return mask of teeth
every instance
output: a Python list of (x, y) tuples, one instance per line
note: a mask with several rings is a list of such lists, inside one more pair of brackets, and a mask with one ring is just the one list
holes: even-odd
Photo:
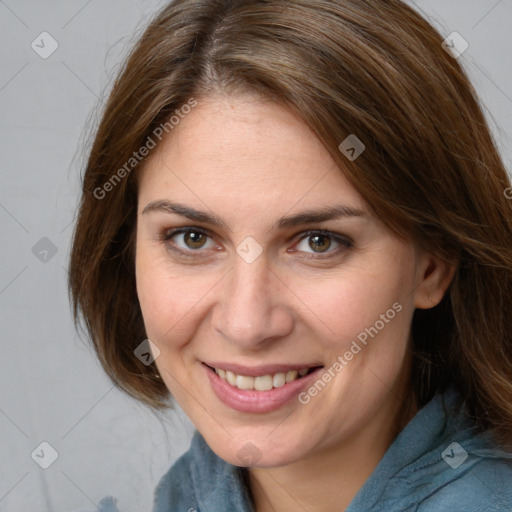
[(269, 390), (273, 388), (273, 377), (270, 375), (267, 375), (263, 376), (259, 376), (254, 378), (254, 389), (260, 391), (264, 391)]
[(290, 382), (296, 379), (298, 375), (298, 372), (294, 370), (295, 371), (288, 371), (288, 373), (286, 375), (286, 383)]
[(238, 375), (236, 376), (235, 385), (240, 389), (254, 389), (254, 377)]
[(310, 369), (304, 368), (297, 371), (295, 370), (277, 373), (273, 375), (267, 375), (254, 377), (234, 374), (233, 372), (224, 370), (219, 368), (215, 368), (215, 371), (220, 378), (227, 381), (232, 386), (244, 390), (250, 390), (265, 391), (270, 390), (273, 388), (281, 387), (286, 384), (306, 375)]
[(273, 387), (279, 387), (283, 386), (286, 382), (286, 377), (284, 373), (278, 373), (273, 376)]
[(233, 373), (229, 371), (226, 371), (226, 379), (230, 385), (235, 386), (236, 384), (236, 375)]

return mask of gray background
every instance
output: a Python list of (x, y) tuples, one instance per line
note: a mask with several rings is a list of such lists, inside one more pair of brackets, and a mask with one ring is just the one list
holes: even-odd
[[(168, 414), (161, 420), (111, 386), (89, 348), (78, 337), (71, 321), (66, 284), (66, 272), (73, 221), (78, 196), (80, 175), (89, 142), (87, 127), (97, 119), (98, 109), (122, 58), (154, 12), (166, 2), (155, 0), (51, 0), (0, 0), (0, 82), (1, 156), (0, 221), (1, 251), (0, 280), (1, 356), (0, 367), (0, 512), (43, 511), (61, 512), (93, 507), (106, 493), (116, 496), (122, 512), (150, 511), (154, 486), (173, 461), (188, 448), (193, 427), (180, 411)], [(512, 64), (510, 54), (512, 46), (512, 0), (420, 0), (416, 2), (445, 36), (456, 30), (469, 42), (469, 48), (461, 58), (483, 102), (503, 156), (510, 170), (512, 122)], [(45, 30), (58, 42), (58, 48), (47, 60), (40, 57), (30, 45)], [(59, 453), (53, 465), (43, 470), (30, 455), (45, 440)]]

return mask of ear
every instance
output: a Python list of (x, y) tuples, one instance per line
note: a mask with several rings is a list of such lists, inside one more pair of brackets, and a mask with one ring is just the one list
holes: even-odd
[(452, 280), (459, 262), (449, 262), (438, 256), (423, 251), (417, 250), (416, 284), (414, 302), (415, 307), (421, 309), (429, 309), (435, 307), (442, 299)]

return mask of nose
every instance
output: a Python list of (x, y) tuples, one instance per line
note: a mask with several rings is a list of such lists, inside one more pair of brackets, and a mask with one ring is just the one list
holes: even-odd
[(248, 263), (241, 258), (237, 257), (232, 271), (219, 283), (221, 287), (219, 296), (214, 308), (212, 316), (213, 328), (227, 340), (247, 350), (259, 348), (276, 339), (291, 334), (294, 325), (291, 305), (288, 303), (291, 293), (280, 279), (268, 266), (265, 258), (262, 254), (255, 262)]

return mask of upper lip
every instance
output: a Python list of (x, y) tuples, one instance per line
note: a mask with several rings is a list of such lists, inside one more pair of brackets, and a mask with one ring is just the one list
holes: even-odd
[(255, 376), (272, 375), (278, 373), (285, 373), (289, 371), (318, 367), (323, 365), (316, 363), (281, 364), (272, 364), (253, 366), (250, 367), (234, 363), (213, 361), (202, 361), (209, 367), (226, 370), (238, 375), (250, 376), (257, 377)]

